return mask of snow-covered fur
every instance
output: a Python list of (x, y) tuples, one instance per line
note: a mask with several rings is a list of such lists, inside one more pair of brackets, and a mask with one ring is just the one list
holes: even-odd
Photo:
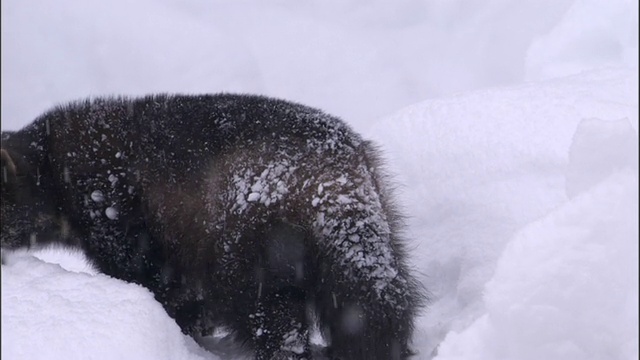
[(56, 242), (80, 247), (103, 273), (148, 287), (185, 332), (196, 335), (222, 325), (233, 332), (236, 338), (254, 349), (256, 359), (310, 359), (308, 340), (310, 322), (316, 318), (329, 344), (327, 353), (331, 359), (404, 359), (410, 356), (409, 343), (423, 294), (408, 268), (406, 250), (401, 235), (401, 219), (395, 208), (376, 149), (338, 119), (313, 108), (265, 97), (221, 94), (197, 96), (157, 95), (140, 98), (100, 98), (72, 103), (52, 109), (18, 132), (2, 132), (2, 247), (13, 248)]

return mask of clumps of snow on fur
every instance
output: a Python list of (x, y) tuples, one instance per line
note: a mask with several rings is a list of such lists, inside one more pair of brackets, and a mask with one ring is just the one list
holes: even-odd
[(398, 276), (397, 266), (390, 243), (392, 238), (390, 226), (379, 196), (370, 174), (370, 169), (364, 164), (359, 164), (354, 177), (348, 177), (344, 174), (334, 180), (323, 182), (318, 185), (317, 195), (311, 201), (310, 205), (316, 209), (316, 217), (313, 225), (318, 237), (322, 238), (327, 247), (339, 253), (342, 260), (345, 276), (352, 278), (363, 278), (373, 282), (375, 292), (381, 297), (386, 287), (391, 285)]
[(109, 207), (105, 209), (105, 215), (111, 220), (115, 220), (117, 219), (119, 214), (118, 210), (114, 207)]
[(274, 160), (268, 163), (260, 174), (256, 174), (256, 169), (252, 167), (248, 167), (239, 172), (234, 174), (232, 180), (233, 186), (232, 195), (236, 201), (230, 211), (240, 213), (247, 209), (248, 203), (259, 203), (268, 207), (280, 200), (288, 193), (288, 181), (296, 168), (288, 158)]
[(282, 345), (281, 350), (288, 352), (299, 354), (303, 354), (305, 350), (306, 340), (308, 336), (308, 331), (302, 329), (302, 324), (296, 323), (291, 331), (287, 332), (283, 337)]

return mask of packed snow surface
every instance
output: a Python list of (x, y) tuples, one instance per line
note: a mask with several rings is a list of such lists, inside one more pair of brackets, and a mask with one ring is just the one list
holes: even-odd
[[(432, 296), (429, 307), (418, 319), (414, 342), (418, 359), (567, 359), (638, 359), (638, 1), (626, 0), (437, 1), (433, 0), (313, 1), (142, 0), (138, 1), (13, 0), (2, 2), (2, 130), (16, 130), (57, 103), (93, 95), (138, 95), (154, 92), (246, 92), (281, 97), (319, 107), (346, 120), (366, 137), (381, 145), (398, 187), (397, 194), (407, 218), (412, 262)], [(60, 249), (2, 254), (2, 359), (242, 359), (238, 351), (212, 346), (206, 350), (184, 335), (146, 289), (96, 273), (78, 253)], [(265, 183), (247, 184), (246, 201), (268, 201), (282, 190), (265, 175)], [(95, 191), (90, 198), (100, 202), (104, 195)], [(116, 208), (105, 215), (118, 217)]]

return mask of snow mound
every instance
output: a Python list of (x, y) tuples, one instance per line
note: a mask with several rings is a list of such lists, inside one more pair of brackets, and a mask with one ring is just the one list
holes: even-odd
[[(440, 346), (438, 360), (471, 359), (563, 359), (638, 359), (638, 172), (637, 161), (627, 161), (638, 153), (638, 136), (625, 121), (613, 122), (586, 120), (580, 124), (571, 148), (571, 160), (567, 190), (575, 196), (555, 211), (523, 228), (507, 246), (498, 263), (495, 274), (485, 288), (486, 313), (464, 331), (450, 333)], [(607, 170), (608, 174), (600, 179)]]
[(586, 70), (616, 64), (625, 64), (630, 67), (638, 63), (638, 1), (632, 0), (609, 0), (606, 7), (600, 0), (578, 0), (573, 2), (562, 18), (551, 31), (533, 41), (527, 52), (526, 61), (526, 80), (538, 80), (547, 79), (575, 74)]
[(570, 151), (570, 161), (567, 172), (566, 190), (568, 196), (573, 197), (595, 185), (614, 172), (626, 168), (638, 167), (638, 135), (627, 118), (613, 121), (605, 121), (598, 119), (586, 119), (581, 122), (576, 132)]
[(169, 317), (161, 306), (146, 289), (98, 274), (92, 275), (85, 273), (67, 271), (57, 265), (49, 264), (26, 254), (12, 254), (5, 259), (8, 265), (2, 265), (2, 359), (95, 359), (147, 359), (151, 360), (172, 359), (216, 359), (198, 347), (192, 339), (183, 335), (175, 322)]
[(420, 323), (416, 339), (422, 357), (427, 358), (449, 331), (461, 331), (486, 312), (483, 296), (486, 283), (491, 280), (505, 247), (523, 227), (549, 214), (578, 193), (598, 184), (613, 172), (637, 163), (637, 99), (633, 97), (633, 71), (623, 68), (604, 68), (565, 78), (513, 87), (496, 88), (429, 100), (404, 109), (373, 126), (370, 136), (382, 144), (399, 183), (399, 195), (409, 217), (409, 238), (413, 240), (415, 265), (423, 275), (421, 279), (432, 295), (432, 302)]

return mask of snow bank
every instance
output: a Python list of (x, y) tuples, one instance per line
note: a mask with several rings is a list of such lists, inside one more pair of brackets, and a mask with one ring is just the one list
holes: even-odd
[[(592, 120), (581, 124), (572, 147), (572, 172), (584, 175), (585, 182), (568, 182), (568, 191), (577, 194), (574, 198), (543, 218), (525, 227), (507, 246), (500, 259), (495, 274), (485, 289), (486, 314), (461, 333), (451, 332), (440, 346), (438, 360), (471, 359), (577, 359), (638, 359), (638, 172), (637, 161), (609, 172), (603, 180), (593, 180), (611, 165), (601, 162), (603, 155), (615, 165), (628, 160), (619, 158), (638, 154), (638, 137), (625, 122), (611, 123)], [(605, 147), (600, 146), (603, 137), (620, 140), (617, 144), (610, 143)], [(613, 157), (614, 150), (624, 150)], [(635, 148), (628, 151), (631, 143)]]
[[(423, 320), (419, 335), (422, 353), (425, 357), (450, 330), (461, 331), (484, 312), (483, 292), (485, 284), (493, 277), (496, 265), (506, 245), (521, 228), (554, 210), (568, 200), (566, 185), (570, 183), (570, 193), (587, 186), (584, 179), (600, 180), (614, 169), (632, 163), (636, 132), (630, 122), (637, 107), (637, 99), (633, 98), (631, 70), (618, 68), (600, 70), (543, 83), (533, 83), (521, 86), (486, 90), (426, 101), (403, 110), (373, 127), (370, 135), (381, 142), (402, 187), (399, 192), (409, 214), (410, 238), (415, 239), (416, 266), (424, 275), (422, 280), (432, 293), (433, 302)], [(582, 171), (581, 160), (569, 160), (582, 152), (610, 155), (603, 162), (610, 167), (606, 175), (599, 170)], [(583, 120), (594, 117), (606, 119), (606, 123), (592, 130), (588, 124), (578, 127)], [(601, 128), (612, 129), (603, 134)]]
[(590, 69), (621, 64), (628, 66), (638, 65), (638, 1), (632, 0), (614, 0), (606, 1), (606, 6), (602, 6), (605, 2), (598, 0), (579, 0), (573, 2), (560, 21), (546, 34), (535, 39), (528, 50), (526, 58), (526, 80), (540, 80), (569, 75)]
[(151, 360), (172, 359), (217, 359), (199, 348), (192, 339), (183, 335), (175, 322), (169, 317), (161, 306), (146, 289), (98, 274), (93, 275), (82, 272), (82, 267), (67, 271), (58, 266), (24, 254), (13, 254), (7, 258), (8, 264), (2, 266), (2, 345), (1, 354), (3, 359), (97, 359), (147, 359)]

